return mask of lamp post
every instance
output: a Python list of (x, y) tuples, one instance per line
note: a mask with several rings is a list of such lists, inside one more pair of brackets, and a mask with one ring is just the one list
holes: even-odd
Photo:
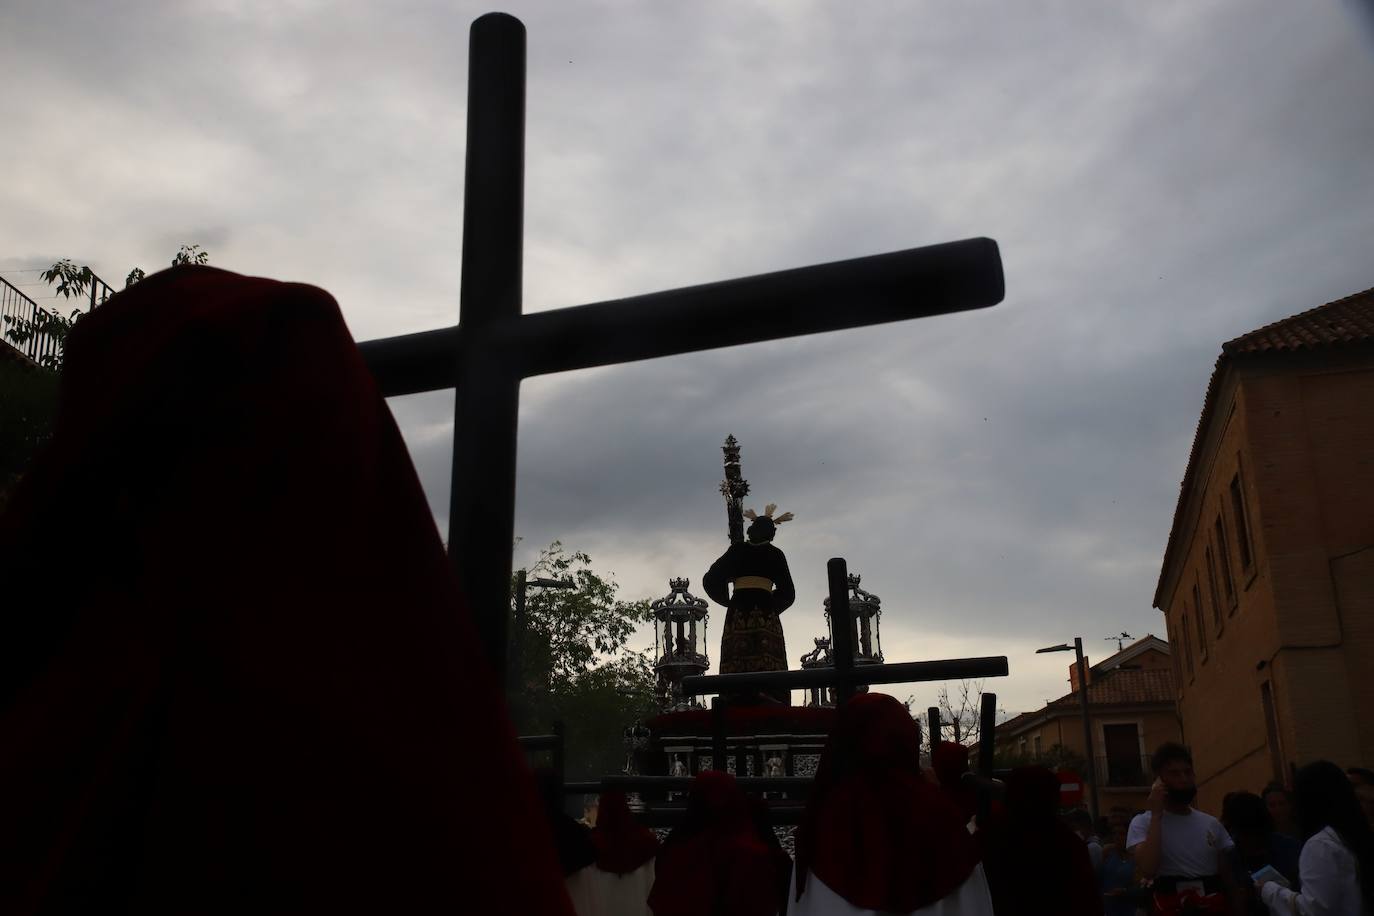
[(1061, 644), (1036, 650), (1037, 654), (1066, 651), (1074, 651), (1076, 655), (1081, 713), (1083, 721), (1086, 762), (1086, 771), (1084, 775), (1087, 783), (1089, 808), (1095, 826), (1099, 815), (1096, 785), (1096, 768), (1089, 711), (1087, 668), (1083, 654), (1081, 637), (1075, 637), (1073, 645)]
[(510, 652), (507, 696), (513, 698), (520, 695), (523, 686), (520, 682), (522, 664), (523, 636), (525, 625), (526, 603), (526, 594), (529, 587), (572, 589), (577, 587), (572, 579), (555, 579), (543, 578), (527, 579), (527, 571), (522, 568), (516, 572), (514, 637), (510, 642)]

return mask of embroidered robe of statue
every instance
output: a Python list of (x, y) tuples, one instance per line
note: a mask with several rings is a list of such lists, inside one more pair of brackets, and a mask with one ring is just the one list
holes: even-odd
[[(719, 673), (733, 673), (784, 670), (788, 668), (783, 631), (779, 616), (795, 601), (795, 591), (784, 553), (772, 544), (744, 542), (732, 545), (710, 568), (701, 580), (709, 598), (727, 607), (720, 658)], [(790, 691), (768, 691), (768, 696), (785, 705), (790, 704)]]

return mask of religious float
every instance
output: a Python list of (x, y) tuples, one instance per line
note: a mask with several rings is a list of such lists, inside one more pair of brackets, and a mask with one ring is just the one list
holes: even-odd
[[(774, 777), (813, 776), (836, 712), (834, 690), (816, 686), (803, 693), (804, 705), (792, 706), (789, 693), (730, 697), (722, 710), (711, 709), (682, 685), (685, 678), (707, 674), (712, 662), (705, 649), (710, 617), (710, 602), (691, 593), (688, 577), (670, 578), (668, 594), (654, 601), (656, 698), (660, 713), (626, 731), (626, 775), (689, 777), (716, 767), (718, 716), (723, 719), (725, 770), (736, 775)], [(777, 525), (791, 518), (791, 513), (775, 516), (772, 504), (760, 515), (742, 508), (750, 487), (740, 472), (740, 446), (732, 435), (724, 444), (725, 477), (720, 489), (726, 500), (731, 546), (705, 577), (713, 598), (728, 607), (721, 652), (735, 657), (722, 663), (725, 672), (787, 669), (776, 611), (765, 601), (750, 602), (738, 597), (751, 591), (783, 595), (781, 609), (791, 602), (792, 586), (779, 550), (770, 543)], [(847, 576), (854, 667), (881, 664), (881, 598), (862, 588), (860, 575)], [(802, 670), (835, 668), (833, 623), (828, 597), (822, 609), (827, 631), (799, 660)], [(644, 801), (673, 802), (681, 793), (666, 790), (648, 793)], [(735, 583), (733, 596), (722, 590), (718, 579)], [(772, 617), (761, 621), (753, 611), (765, 606)], [(774, 798), (787, 798), (786, 790), (768, 794)], [(744, 519), (751, 521), (747, 540)]]

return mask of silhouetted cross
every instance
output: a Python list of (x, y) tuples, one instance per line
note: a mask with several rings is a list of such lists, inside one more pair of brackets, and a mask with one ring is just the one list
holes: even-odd
[(456, 387), (454, 444), (449, 524), (449, 553), (472, 607), (488, 659), (499, 676), (505, 668), (514, 513), (519, 384), (531, 376), (991, 306), (1002, 300), (1004, 286), (997, 243), (980, 238), (522, 316), (525, 29), (517, 18), (494, 12), (474, 21), (470, 34), (465, 191), (459, 324), (452, 328), (365, 342), (359, 346), (386, 397)]

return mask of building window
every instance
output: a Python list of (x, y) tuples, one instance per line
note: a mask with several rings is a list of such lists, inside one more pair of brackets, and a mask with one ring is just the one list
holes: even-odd
[(1222, 515), (1219, 511), (1214, 524), (1217, 545), (1221, 556), (1221, 566), (1223, 587), (1228, 607), (1233, 611), (1237, 605), (1237, 597), (1231, 569), (1230, 553)]
[(1183, 647), (1188, 678), (1192, 680), (1194, 673), (1194, 665), (1192, 653), (1192, 642), (1190, 628), (1190, 620), (1185, 604), (1181, 614), (1181, 629), (1183, 637)]
[(1219, 637), (1224, 625), (1217, 585), (1216, 566), (1214, 554), (1210, 545), (1205, 548), (1205, 555), (1207, 567), (1207, 574), (1214, 627)]
[(1146, 778), (1146, 762), (1141, 754), (1138, 726), (1134, 723), (1106, 724), (1102, 726), (1105, 757), (1099, 764), (1098, 773), (1105, 771), (1105, 785), (1112, 787), (1136, 787), (1150, 784)]
[(1208, 657), (1208, 644), (1199, 586), (1196, 581), (1192, 587), (1193, 607), (1197, 629), (1198, 646), (1201, 662), (1205, 663)]
[(1183, 644), (1183, 638), (1180, 626), (1170, 622), (1168, 626), (1170, 641), (1170, 654), (1175, 676), (1175, 683), (1181, 687), (1183, 680), (1182, 662)]
[(1035, 758), (1039, 759), (1042, 752), (1042, 736), (1037, 734), (1033, 739), (1033, 747)]
[(1249, 534), (1249, 527), (1240, 475), (1238, 471), (1232, 478), (1230, 484), (1230, 490), (1236, 535), (1237, 546), (1243, 572), (1247, 571), (1253, 566), (1253, 556), (1251, 540)]
[(1265, 719), (1267, 744), (1269, 749), (1273, 779), (1278, 782), (1282, 783), (1286, 782), (1284, 771), (1277, 716), (1269, 681), (1265, 681), (1260, 684), (1262, 708)]

